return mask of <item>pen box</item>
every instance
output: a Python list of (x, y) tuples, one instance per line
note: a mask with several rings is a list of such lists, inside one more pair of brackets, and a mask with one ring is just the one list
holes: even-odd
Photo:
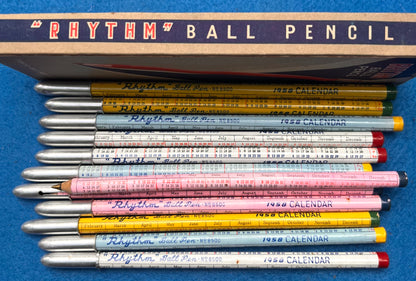
[(69, 79), (92, 80), (106, 79), (117, 80), (169, 80), (173, 79), (190, 80), (241, 81), (307, 81), (336, 83), (402, 83), (412, 78), (416, 72), (416, 14), (344, 13), (114, 13), (72, 14), (20, 14), (0, 15), (0, 62), (37, 79)]

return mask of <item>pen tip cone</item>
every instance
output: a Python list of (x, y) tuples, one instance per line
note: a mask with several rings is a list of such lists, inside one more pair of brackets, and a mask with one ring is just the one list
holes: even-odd
[(53, 188), (60, 190), (61, 190), (61, 186), (62, 186), (59, 182), (59, 184), (52, 185), (52, 189)]

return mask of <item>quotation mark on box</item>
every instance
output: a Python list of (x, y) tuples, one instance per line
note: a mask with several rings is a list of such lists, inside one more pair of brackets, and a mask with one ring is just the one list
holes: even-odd
[(165, 22), (163, 26), (163, 30), (166, 32), (169, 32), (171, 29), (173, 25), (173, 23), (171, 22)]
[(40, 28), (42, 24), (41, 20), (34, 20), (32, 23), (31, 28)]

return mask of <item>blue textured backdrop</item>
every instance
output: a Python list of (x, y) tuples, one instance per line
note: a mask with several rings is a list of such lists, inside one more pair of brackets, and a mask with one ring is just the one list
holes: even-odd
[[(388, 163), (375, 166), (376, 170), (406, 170), (410, 178), (410, 185), (404, 189), (387, 191), (392, 200), (392, 211), (382, 213), (382, 224), (388, 231), (388, 241), (385, 245), (339, 246), (273, 249), (285, 251), (295, 250), (302, 251), (316, 250), (329, 251), (385, 251), (389, 253), (391, 260), (390, 268), (385, 270), (229, 270), (84, 270), (69, 270), (45, 268), (39, 260), (44, 253), (37, 246), (38, 237), (27, 235), (20, 230), (20, 225), (27, 220), (38, 218), (33, 209), (36, 202), (13, 197), (12, 188), (25, 182), (19, 175), (24, 168), (39, 165), (34, 158), (35, 153), (43, 148), (35, 139), (43, 130), (38, 124), (38, 119), (43, 116), (49, 114), (43, 106), (46, 98), (34, 92), (33, 87), (36, 81), (4, 66), (0, 65), (0, 94), (2, 98), (2, 108), (0, 114), (0, 129), (2, 136), (0, 142), (1, 193), (0, 202), (1, 219), (0, 232), (0, 280), (147, 280), (330, 280), (416, 280), (415, 265), (416, 244), (414, 222), (415, 205), (413, 199), (414, 178), (416, 165), (413, 159), (416, 155), (414, 146), (415, 138), (415, 104), (416, 80), (400, 85), (398, 97), (394, 102), (394, 115), (402, 115), (405, 120), (405, 129), (401, 133), (387, 134), (385, 146), (389, 153)], [(234, 1), (226, 0), (204, 1), (130, 1), (65, 1), (15, 0), (0, 2), (0, 13), (90, 12), (264, 12), (416, 12), (416, 3), (412, 1), (266, 1)]]

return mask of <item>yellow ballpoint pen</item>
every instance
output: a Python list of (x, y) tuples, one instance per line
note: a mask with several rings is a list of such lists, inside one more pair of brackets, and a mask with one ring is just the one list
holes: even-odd
[(91, 217), (45, 219), (32, 220), (22, 224), (22, 231), (33, 234), (88, 234), (105, 233), (150, 232), (172, 231), (223, 230), (256, 229), (333, 228), (358, 227), (378, 227), (380, 222), (379, 214), (375, 212), (300, 212), (296, 213), (264, 213), (230, 214), (168, 215), (122, 216)]
[(200, 98), (274, 98), (283, 99), (287, 98), (304, 99), (333, 99), (378, 100), (391, 100), (395, 98), (397, 93), (396, 88), (392, 85), (372, 84), (374, 85), (342, 84), (275, 84), (221, 83), (171, 82), (138, 81), (104, 82), (81, 82), (69, 83), (66, 81), (41, 81), (34, 87), (38, 92), (46, 95), (57, 96), (111, 97), (177, 97)]
[(59, 98), (53, 98), (46, 102), (45, 106), (50, 110), (55, 112), (72, 113), (106, 113), (137, 114), (141, 113), (150, 114), (253, 114), (276, 115), (305, 115), (332, 116), (336, 115), (355, 116), (390, 116), (392, 113), (392, 103), (389, 101), (364, 101), (342, 100), (303, 100), (281, 99), (233, 99), (179, 98), (116, 98), (112, 97), (94, 98), (85, 98), (61, 97)]

